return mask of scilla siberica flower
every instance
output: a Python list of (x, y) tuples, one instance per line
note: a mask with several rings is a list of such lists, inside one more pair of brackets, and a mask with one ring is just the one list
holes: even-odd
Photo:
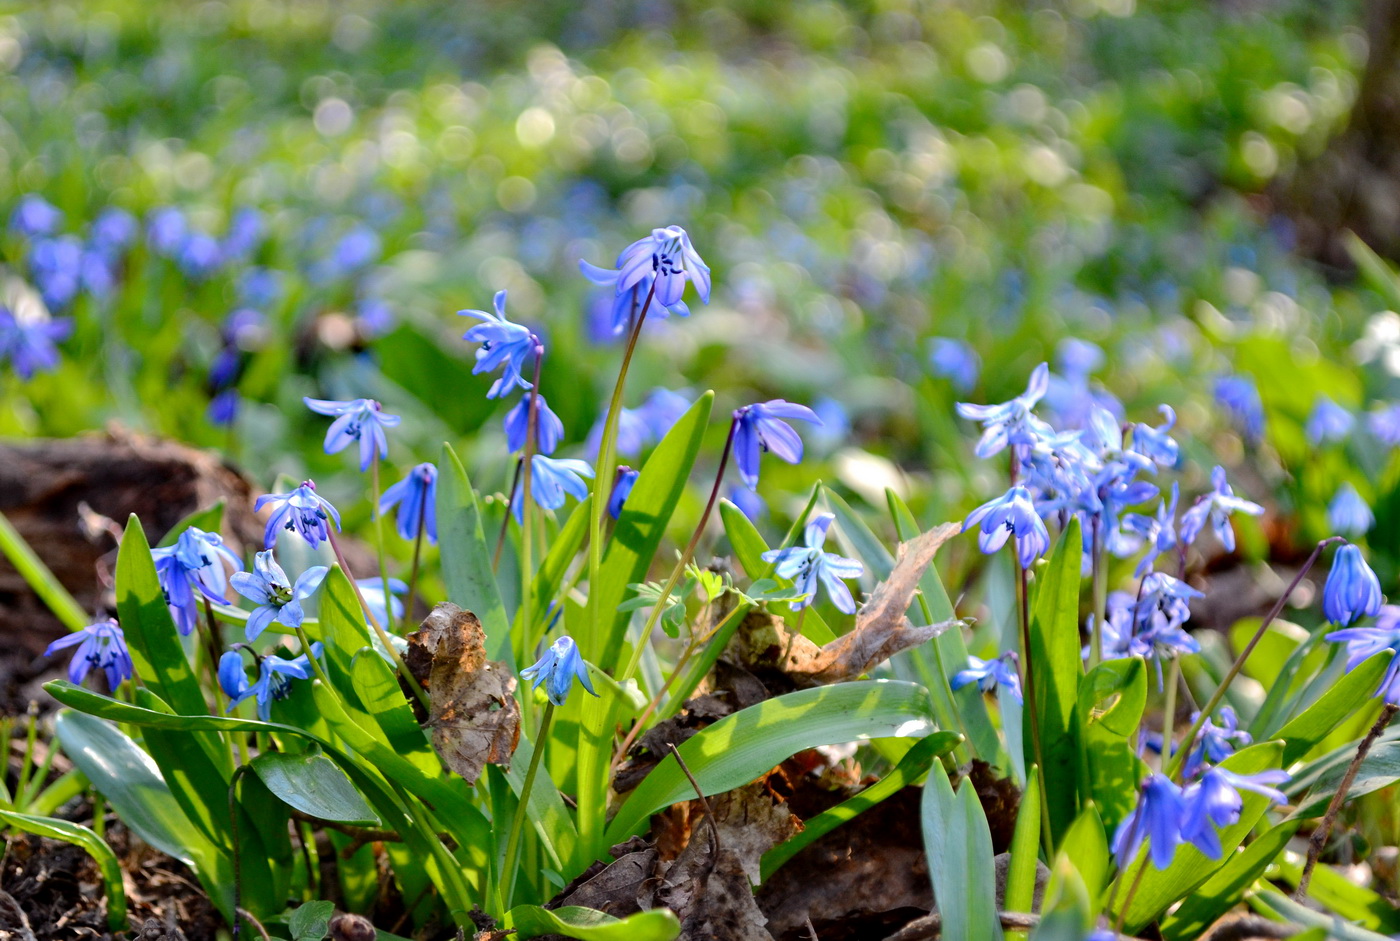
[(1163, 404), (1158, 408), (1164, 419), (1163, 424), (1154, 427), (1145, 423), (1134, 423), (1129, 451), (1142, 456), (1163, 467), (1175, 467), (1179, 458), (1179, 445), (1168, 433), (1176, 421), (1175, 411), (1169, 405)]
[(1323, 599), (1323, 612), (1329, 621), (1341, 627), (1346, 627), (1363, 617), (1375, 616), (1380, 610), (1383, 598), (1378, 578), (1367, 564), (1357, 546), (1348, 543), (1337, 550), (1332, 567), (1324, 586)]
[(329, 539), (328, 520), (334, 523), (336, 529), (340, 529), (340, 518), (336, 509), (327, 501), (316, 493), (314, 481), (306, 480), (297, 489), (285, 494), (267, 494), (259, 497), (254, 506), (254, 511), (258, 512), (268, 505), (275, 507), (265, 527), (265, 548), (273, 548), (281, 530), (294, 532), (303, 537), (313, 549)]
[(1380, 608), (1375, 626), (1362, 628), (1349, 628), (1326, 634), (1327, 641), (1346, 643), (1347, 663), (1348, 672), (1376, 654), (1390, 652), (1391, 660), (1374, 694), (1393, 704), (1400, 704), (1400, 606), (1385, 605)]
[(1028, 568), (1048, 550), (1050, 543), (1049, 534), (1032, 501), (1028, 490), (1021, 486), (1013, 486), (1007, 493), (980, 506), (967, 517), (963, 527), (964, 532), (975, 526), (979, 527), (978, 543), (982, 552), (990, 554), (999, 550), (1011, 535), (1017, 537), (1016, 548), (1018, 560), (1022, 568)]
[(1235, 375), (1222, 377), (1216, 381), (1214, 392), (1216, 400), (1231, 416), (1242, 431), (1247, 439), (1257, 443), (1263, 436), (1264, 416), (1262, 401), (1252, 380), (1244, 376)]
[(801, 420), (820, 425), (821, 420), (810, 407), (775, 399), (734, 410), (733, 419), (737, 424), (734, 434), (733, 451), (741, 478), (751, 490), (756, 490), (759, 478), (760, 456), (763, 451), (769, 451), (790, 464), (800, 463), (803, 453), (803, 441), (785, 421)]
[(116, 690), (122, 681), (133, 677), (133, 665), (121, 629), (115, 620), (108, 619), (90, 625), (50, 644), (45, 651), (45, 656), (51, 656), (58, 650), (78, 645), (68, 667), (68, 677), (73, 684), (81, 684), (93, 666), (102, 669), (106, 675), (109, 690)]
[(377, 451), (381, 460), (388, 456), (388, 443), (385, 429), (397, 426), (401, 420), (400, 416), (384, 414), (380, 402), (364, 398), (347, 401), (320, 400), (307, 397), (302, 400), (315, 413), (336, 417), (328, 429), (323, 447), (327, 454), (333, 454), (345, 449), (354, 441), (359, 441), (360, 471), (367, 470)]
[(464, 340), (481, 343), (481, 347), (476, 352), (476, 363), (472, 374), (487, 373), (503, 367), (502, 375), (493, 383), (487, 394), (487, 398), (499, 398), (515, 387), (529, 389), (533, 386), (522, 374), (526, 361), (540, 349), (540, 340), (525, 327), (508, 320), (505, 315), (507, 292), (503, 290), (496, 293), (493, 300), (494, 313), (473, 309), (460, 310), (458, 315), (475, 317), (485, 322), (472, 327), (464, 334)]
[(1331, 529), (1340, 534), (1352, 536), (1364, 535), (1374, 524), (1374, 516), (1370, 508), (1352, 485), (1345, 481), (1339, 488), (1328, 508), (1328, 522)]
[[(73, 323), (71, 318), (51, 318), (47, 316), (21, 317), (8, 307), (0, 306), (0, 363), (7, 359), (21, 380), (27, 381), (37, 373), (55, 370), (59, 362), (57, 343), (67, 338), (72, 331)], [(33, 303), (39, 304), (36, 296)]]
[(230, 580), (233, 587), (239, 594), (257, 603), (258, 607), (250, 613), (245, 630), (246, 639), (253, 642), (273, 621), (295, 630), (305, 619), (301, 601), (313, 594), (319, 587), (328, 570), (326, 566), (315, 566), (307, 569), (292, 583), (269, 549), (257, 553), (254, 558), (253, 572), (236, 572)]
[(527, 394), (505, 415), (504, 424), (509, 452), (523, 451), (527, 435), (531, 399), (537, 400), (535, 451), (540, 454), (552, 455), (562, 440), (564, 433), (563, 423), (549, 407), (543, 394)]
[(928, 357), (933, 373), (950, 381), (954, 389), (961, 393), (971, 392), (976, 385), (980, 371), (980, 359), (970, 345), (962, 340), (943, 337), (937, 337), (930, 340)]
[(1032, 373), (1026, 391), (1010, 401), (994, 405), (956, 404), (957, 413), (964, 418), (983, 423), (984, 432), (975, 449), (976, 456), (985, 459), (998, 453), (1009, 444), (1033, 445), (1037, 436), (1051, 434), (1052, 430), (1048, 424), (1034, 416), (1031, 411), (1045, 394), (1049, 383), (1049, 368), (1047, 363), (1041, 363)]
[[(621, 271), (605, 269), (580, 260), (579, 267), (582, 274), (590, 281), (597, 285), (613, 288), (613, 293), (610, 320), (610, 331), (615, 335), (623, 333), (641, 312), (647, 297), (651, 292), (655, 276), (649, 271), (627, 289), (618, 289), (617, 285), (621, 275)], [(672, 304), (655, 303), (654, 307), (658, 308), (661, 317), (671, 314), (684, 317), (689, 315), (689, 308), (683, 301), (679, 300)]]
[(985, 661), (975, 656), (968, 655), (968, 666), (954, 675), (950, 682), (951, 689), (956, 690), (975, 682), (981, 692), (990, 692), (1001, 686), (1005, 687), (1010, 695), (1019, 703), (1023, 701), (1019, 675), (1015, 666), (1016, 654), (1012, 651), (1008, 651), (999, 657)]
[(357, 579), (356, 583), (366, 604), (381, 626), (387, 625), (392, 620), (401, 619), (404, 615), (404, 605), (398, 596), (406, 594), (409, 586), (400, 579), (391, 577), (388, 581), (389, 591), (387, 598), (388, 604), (386, 608), (386, 596), (381, 577), (374, 577), (365, 579)]
[(1212, 472), (1212, 482), (1214, 489), (1198, 498), (1197, 502), (1183, 513), (1181, 527), (1181, 541), (1187, 545), (1193, 544), (1208, 520), (1226, 552), (1233, 552), (1236, 544), (1233, 530), (1230, 523), (1230, 516), (1236, 512), (1257, 516), (1263, 514), (1263, 508), (1257, 504), (1234, 495), (1223, 467), (1217, 465)]
[(1287, 797), (1273, 786), (1288, 781), (1291, 776), (1283, 770), (1268, 770), (1249, 775), (1236, 774), (1220, 767), (1213, 767), (1206, 771), (1198, 781), (1187, 786), (1181, 793), (1180, 837), (1182, 842), (1191, 844), (1211, 859), (1220, 859), (1223, 854), (1217, 828), (1238, 822), (1243, 803), (1239, 790), (1248, 790), (1266, 797), (1274, 803), (1287, 803)]
[(189, 635), (198, 624), (199, 606), (195, 590), (210, 600), (226, 604), (228, 582), (226, 565), (236, 571), (242, 569), (242, 563), (231, 551), (224, 547), (220, 536), (192, 526), (182, 532), (174, 545), (152, 549), (152, 555), (159, 582), (177, 628), (182, 635)]
[(761, 556), (764, 561), (775, 563), (775, 574), (782, 578), (793, 580), (797, 589), (804, 593), (804, 597), (791, 603), (792, 610), (798, 610), (815, 600), (819, 584), (824, 585), (834, 606), (845, 613), (852, 614), (856, 608), (852, 594), (842, 579), (859, 577), (865, 570), (861, 562), (823, 551), (828, 530), (834, 519), (833, 513), (822, 513), (810, 520), (804, 530), (804, 546), (765, 551)]
[[(537, 454), (531, 459), (531, 495), (537, 505), (548, 510), (555, 510), (564, 505), (567, 495), (573, 495), (578, 501), (588, 497), (588, 486), (582, 478), (593, 478), (594, 470), (587, 462), (577, 459), (555, 459)], [(512, 503), (512, 510), (517, 520), (521, 521), (523, 502), (523, 486), (516, 490)]]
[(1134, 576), (1139, 578), (1151, 571), (1158, 556), (1176, 548), (1178, 543), (1175, 519), (1179, 495), (1179, 484), (1173, 481), (1170, 501), (1161, 501), (1155, 515), (1150, 517), (1141, 514), (1131, 513), (1124, 516), (1121, 522), (1124, 528), (1142, 537), (1147, 546), (1148, 550), (1134, 572)]
[(638, 471), (626, 465), (620, 465), (617, 469), (613, 488), (608, 502), (608, 513), (614, 520), (618, 519), (639, 475)]
[(1112, 848), (1121, 868), (1126, 867), (1136, 856), (1144, 841), (1149, 840), (1149, 855), (1154, 866), (1160, 870), (1167, 868), (1171, 862), (1177, 846), (1182, 842), (1181, 823), (1185, 809), (1180, 788), (1168, 778), (1160, 774), (1151, 774), (1142, 786), (1136, 807), (1120, 824), (1114, 836)]
[(437, 540), (436, 517), (436, 488), (438, 472), (433, 464), (424, 462), (414, 467), (402, 480), (386, 489), (380, 498), (379, 511), (382, 515), (397, 504), (396, 530), (403, 539), (412, 541), (417, 538), (420, 527), (429, 543), (435, 544)]
[(550, 645), (536, 663), (520, 672), (522, 677), (533, 680), (532, 689), (537, 689), (543, 682), (550, 702), (557, 706), (564, 705), (576, 677), (585, 690), (596, 697), (587, 669), (575, 642), (569, 636), (563, 635)]
[(1308, 418), (1305, 430), (1310, 445), (1317, 446), (1324, 443), (1341, 441), (1345, 439), (1353, 427), (1355, 419), (1351, 412), (1336, 403), (1325, 395), (1319, 395)]
[(655, 301), (665, 307), (670, 307), (681, 301), (686, 281), (692, 281), (703, 303), (708, 303), (711, 290), (710, 270), (692, 246), (689, 236), (683, 228), (673, 225), (653, 230), (650, 235), (633, 243), (620, 253), (616, 266), (619, 272), (616, 285), (618, 295), (627, 292), (649, 275), (655, 277)]
[[(1227, 705), (1220, 708), (1220, 725), (1207, 718), (1199, 730), (1195, 744), (1186, 759), (1182, 772), (1185, 779), (1193, 779), (1207, 762), (1221, 762), (1239, 748), (1252, 743), (1252, 737), (1248, 732), (1238, 727), (1238, 718), (1233, 708)], [(1197, 714), (1192, 717), (1193, 723), (1198, 718)]]
[[(221, 657), (218, 672), (220, 686), (231, 701), (226, 711), (231, 711), (248, 698), (256, 698), (258, 718), (265, 722), (270, 720), (271, 701), (284, 699), (291, 694), (291, 679), (311, 679), (314, 675), (314, 669), (305, 653), (291, 660), (275, 655), (263, 656), (260, 660), (259, 678), (253, 685), (248, 683), (241, 656), (237, 650), (230, 650)], [(320, 658), (324, 646), (318, 641), (311, 644), (311, 656)]]
[(1367, 417), (1367, 425), (1372, 435), (1385, 445), (1392, 447), (1400, 446), (1400, 403), (1393, 403), (1370, 413)]

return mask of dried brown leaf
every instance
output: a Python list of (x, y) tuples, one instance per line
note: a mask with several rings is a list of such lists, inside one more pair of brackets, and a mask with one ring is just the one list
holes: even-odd
[(487, 762), (507, 766), (519, 740), (520, 713), (514, 697), (516, 678), (504, 663), (486, 660), (483, 631), (477, 616), (450, 603), (441, 603), (434, 608), (419, 630), (408, 636), (407, 664), (429, 694), (431, 707), (427, 724), (435, 749), (448, 767), (474, 784)]

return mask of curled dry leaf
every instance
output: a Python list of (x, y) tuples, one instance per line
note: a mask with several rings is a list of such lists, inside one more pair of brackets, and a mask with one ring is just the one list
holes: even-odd
[(516, 680), (505, 664), (485, 659), (483, 626), (474, 614), (449, 603), (439, 603), (416, 632), (408, 635), (407, 665), (428, 693), (432, 705), (426, 725), (431, 731), (433, 745), (445, 764), (472, 784), (477, 780), (487, 762), (507, 766), (519, 740), (520, 713), (514, 695)]

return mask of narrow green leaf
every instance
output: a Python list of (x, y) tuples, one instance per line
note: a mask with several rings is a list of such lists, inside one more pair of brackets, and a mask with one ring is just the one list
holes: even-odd
[(949, 938), (1001, 939), (1003, 935), (996, 909), (995, 883), (990, 832), (973, 788), (965, 786), (956, 795), (941, 762), (934, 762), (923, 791), (921, 812), (924, 838), (935, 902), (942, 917), (942, 933)]
[(61, 819), (23, 814), (0, 809), (0, 821), (34, 835), (63, 841), (83, 848), (94, 858), (103, 880), (107, 899), (107, 924), (113, 931), (127, 930), (127, 908), (120, 865), (114, 853), (104, 840), (89, 828)]
[(217, 533), (221, 527), (226, 502), (222, 498), (206, 509), (194, 511), (176, 523), (157, 544), (161, 548), (175, 545), (181, 534), (191, 527), (196, 527), (206, 532)]
[(1059, 853), (1071, 861), (1082, 880), (1089, 899), (1097, 900), (1107, 886), (1110, 863), (1109, 847), (1105, 829), (1094, 801), (1086, 801), (1084, 809), (1067, 830), (1060, 846)]
[(574, 508), (556, 536), (549, 540), (549, 547), (536, 573), (532, 589), (534, 597), (541, 608), (547, 605), (549, 600), (553, 600), (558, 592), (568, 568), (578, 553), (588, 532), (589, 527), (592, 495), (590, 494)]
[(565, 906), (551, 911), (532, 904), (514, 907), (509, 914), (509, 921), (514, 924), (517, 938), (523, 940), (546, 935), (559, 935), (584, 941), (672, 941), (679, 937), (681, 926), (675, 915), (667, 909), (655, 909), (638, 913), (619, 919), (596, 910), (573, 906)]
[[(873, 680), (802, 690), (764, 701), (726, 717), (704, 729), (680, 746), (681, 755), (706, 795), (722, 792), (752, 781), (798, 751), (818, 746), (885, 737), (918, 738), (935, 731), (927, 691), (913, 683)], [(620, 842), (641, 827), (651, 814), (694, 794), (693, 788), (670, 755), (647, 776), (622, 805), (607, 830), (608, 844)]]
[(1007, 876), (1004, 906), (1007, 911), (1020, 912), (1032, 912), (1039, 854), (1041, 823), (1041, 791), (1038, 768), (1032, 766), (1019, 806), (1010, 851), (1010, 864)]
[(1388, 652), (1382, 652), (1366, 660), (1341, 678), (1311, 706), (1278, 730), (1274, 737), (1284, 741), (1283, 764), (1288, 765), (1302, 758), (1316, 745), (1321, 742), (1338, 726), (1366, 708), (1378, 709), (1380, 704), (1372, 702), (1378, 685), (1393, 656)]
[(1284, 920), (1310, 928), (1320, 929), (1325, 932), (1325, 936), (1336, 941), (1393, 941), (1385, 935), (1349, 923), (1339, 916), (1315, 911), (1274, 890), (1262, 890), (1252, 897), (1252, 901)]
[[(565, 805), (558, 789), (551, 779), (545, 762), (541, 762), (537, 779), (532, 787), (527, 808), (530, 820), (542, 842), (554, 857), (553, 865), (561, 870), (570, 864), (578, 842), (578, 833), (572, 817)], [(525, 775), (533, 753), (534, 744), (522, 735), (509, 767), (503, 772), (517, 798), (523, 790)]]
[[(1400, 779), (1400, 741), (1377, 742), (1360, 765), (1355, 778), (1348, 790), (1345, 800), (1349, 801), (1391, 785)], [(1351, 746), (1347, 761), (1338, 763), (1320, 774), (1294, 816), (1301, 818), (1322, 816), (1335, 793), (1337, 787), (1355, 753), (1355, 747)]]
[[(1101, 809), (1104, 822), (1111, 828), (1130, 813), (1135, 803), (1139, 783), (1146, 767), (1137, 753), (1137, 733), (1147, 699), (1147, 670), (1141, 658), (1124, 658), (1101, 662), (1080, 681), (1077, 708), (1077, 721), (1081, 738), (1081, 792)], [(1093, 884), (1086, 878), (1092, 892)]]
[(506, 662), (514, 671), (514, 658), (511, 646), (510, 624), (492, 567), (492, 547), (487, 544), (483, 529), (481, 509), (464, 467), (450, 445), (444, 444), (439, 469), (437, 512), (442, 576), (451, 602), (478, 615), (486, 635), (486, 651), (489, 659)]
[(351, 660), (351, 675), (361, 703), (378, 724), (386, 740), (396, 752), (416, 764), (426, 772), (434, 773), (441, 765), (401, 688), (398, 674), (376, 649), (362, 647)]
[(341, 769), (323, 754), (314, 751), (297, 754), (266, 752), (251, 760), (250, 766), (272, 793), (295, 809), (320, 819), (368, 827), (379, 827), (382, 822)]
[(1287, 843), (1298, 827), (1298, 822), (1286, 822), (1268, 830), (1246, 848), (1236, 851), (1217, 872), (1198, 889), (1190, 894), (1162, 923), (1161, 930), (1166, 941), (1193, 941), (1204, 936), (1208, 928), (1222, 915), (1240, 901), (1244, 894), (1281, 856)]
[(5, 516), (0, 512), (0, 551), (30, 587), (61, 622), (71, 631), (78, 631), (89, 625), (92, 620), (52, 572), (37, 555)]
[[(1081, 577), (1082, 543), (1078, 518), (1072, 520), (1058, 541), (1045, 567), (1037, 574), (1038, 585), (1031, 614), (1030, 637), (1030, 663), (1025, 666), (1033, 671), (1034, 696), (1043, 752), (1042, 781), (1055, 844), (1077, 815), (1079, 806), (1078, 781), (1081, 747), (1075, 714), (1080, 678), (1083, 674), (1078, 622)], [(1035, 757), (1027, 750), (1027, 766)], [(1034, 739), (1027, 735), (1028, 750)]]

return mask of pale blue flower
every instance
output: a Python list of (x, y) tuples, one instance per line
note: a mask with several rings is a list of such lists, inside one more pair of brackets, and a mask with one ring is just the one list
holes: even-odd
[[(265, 722), (270, 721), (271, 704), (275, 700), (285, 699), (291, 694), (291, 679), (312, 679), (316, 673), (305, 653), (291, 660), (275, 655), (260, 657), (258, 680), (250, 686), (242, 664), (242, 657), (238, 650), (230, 650), (221, 657), (218, 673), (221, 687), (231, 701), (226, 711), (231, 711), (248, 698), (256, 698), (258, 718)], [(310, 656), (320, 658), (324, 646), (318, 641), (311, 645)]]
[(573, 682), (576, 678), (588, 693), (597, 696), (590, 679), (588, 669), (574, 641), (564, 634), (551, 644), (534, 664), (521, 671), (521, 676), (528, 680), (533, 679), (532, 689), (537, 689), (541, 684), (545, 684), (549, 701), (557, 706), (563, 706), (573, 686)]
[(964, 394), (973, 390), (976, 386), (980, 372), (980, 359), (970, 345), (963, 340), (943, 337), (935, 337), (928, 342), (928, 358), (934, 374), (949, 381), (957, 392)]
[(1045, 394), (1049, 383), (1049, 364), (1041, 363), (1032, 373), (1026, 391), (1010, 401), (994, 405), (956, 404), (957, 413), (964, 418), (983, 423), (984, 432), (975, 449), (977, 456), (985, 459), (998, 453), (1008, 445), (1032, 445), (1037, 435), (1048, 435), (1054, 433), (1049, 425), (1030, 412)]
[(822, 513), (809, 520), (804, 530), (804, 546), (765, 551), (760, 558), (775, 565), (775, 573), (778, 577), (794, 581), (797, 590), (803, 592), (803, 597), (791, 603), (792, 610), (798, 610), (815, 600), (819, 584), (825, 587), (835, 608), (848, 614), (855, 613), (856, 606), (850, 590), (842, 579), (856, 578), (863, 574), (865, 568), (861, 562), (823, 551), (828, 530), (835, 517), (829, 513)]
[(1176, 417), (1175, 411), (1169, 405), (1163, 404), (1158, 408), (1164, 419), (1163, 424), (1154, 427), (1144, 423), (1134, 423), (1130, 451), (1149, 459), (1158, 465), (1169, 468), (1175, 467), (1179, 459), (1179, 445), (1168, 433), (1175, 423)]
[(803, 441), (785, 421), (800, 420), (820, 425), (820, 418), (809, 408), (779, 398), (739, 408), (732, 415), (737, 424), (734, 435), (733, 452), (741, 478), (751, 490), (756, 490), (759, 478), (760, 456), (763, 451), (769, 451), (790, 464), (800, 463), (803, 453)]
[(328, 571), (327, 566), (315, 566), (307, 569), (292, 583), (273, 555), (273, 550), (268, 549), (255, 554), (253, 571), (235, 573), (230, 580), (233, 588), (240, 594), (259, 605), (250, 613), (245, 629), (246, 640), (253, 641), (274, 622), (293, 629), (301, 625), (305, 617), (301, 602), (312, 595), (319, 587)]
[(963, 527), (964, 533), (975, 526), (979, 528), (978, 544), (981, 551), (989, 554), (998, 551), (1011, 536), (1015, 536), (1018, 561), (1023, 569), (1028, 568), (1049, 549), (1050, 541), (1048, 532), (1035, 507), (1028, 490), (1022, 486), (1014, 486), (1003, 495), (985, 503), (968, 515)]
[[(616, 270), (604, 269), (580, 259), (579, 267), (582, 274), (593, 283), (613, 289), (610, 302), (609, 330), (614, 335), (622, 334), (639, 317), (654, 282), (654, 277), (649, 271), (628, 288), (619, 290), (617, 286), (622, 272)], [(671, 314), (683, 317), (690, 315), (688, 306), (681, 299), (670, 305), (662, 304), (653, 296), (653, 308), (647, 315), (662, 317)]]
[(63, 219), (63, 213), (41, 196), (37, 194), (27, 194), (19, 200), (10, 217), (10, 228), (26, 237), (47, 236), (56, 231)]
[(53, 642), (46, 649), (44, 655), (50, 657), (59, 650), (78, 645), (69, 664), (67, 676), (72, 683), (81, 684), (90, 670), (95, 667), (105, 671), (109, 691), (115, 691), (124, 680), (132, 678), (134, 669), (121, 628), (114, 619), (106, 619), (87, 626)]
[(435, 544), (437, 540), (436, 513), (436, 487), (438, 474), (434, 464), (424, 462), (414, 467), (402, 480), (386, 489), (380, 498), (379, 511), (382, 515), (397, 504), (396, 530), (404, 540), (416, 540), (420, 525), (428, 542)]
[(67, 338), (72, 332), (73, 322), (72, 318), (27, 317), (21, 321), (9, 308), (0, 306), (0, 362), (8, 360), (16, 375), (25, 382), (39, 372), (47, 372), (58, 368), (59, 354), (56, 344)]
[(1392, 447), (1400, 446), (1400, 403), (1392, 403), (1368, 414), (1367, 419), (1368, 427), (1373, 435), (1381, 442), (1386, 445)]
[(535, 451), (540, 454), (553, 455), (564, 435), (564, 426), (558, 416), (550, 409), (544, 396), (536, 393), (526, 393), (514, 407), (508, 411), (504, 419), (504, 427), (507, 438), (508, 450), (513, 453), (523, 450), (528, 432), (530, 404), (533, 397), (537, 402)]
[(503, 290), (496, 293), (493, 300), (495, 313), (472, 309), (458, 311), (459, 315), (475, 317), (485, 322), (469, 329), (464, 335), (464, 339), (482, 344), (476, 352), (476, 363), (472, 374), (491, 372), (502, 367), (503, 373), (493, 384), (487, 394), (488, 399), (501, 397), (515, 387), (530, 389), (533, 385), (522, 375), (527, 359), (539, 354), (541, 347), (539, 339), (525, 327), (508, 320), (505, 315), (507, 292)]
[(242, 570), (242, 561), (224, 546), (220, 536), (192, 526), (184, 530), (172, 546), (153, 548), (152, 555), (159, 582), (177, 628), (182, 635), (189, 635), (197, 625), (199, 617), (199, 605), (195, 590), (212, 601), (227, 605), (228, 570)]
[[(563, 506), (569, 494), (581, 501), (587, 498), (589, 490), (583, 478), (593, 478), (594, 470), (587, 462), (577, 459), (554, 459), (537, 453), (531, 460), (531, 496), (538, 505), (547, 510), (555, 510)], [(511, 508), (518, 522), (522, 516), (522, 487), (516, 490)]]
[(1252, 380), (1244, 376), (1234, 375), (1219, 378), (1215, 385), (1215, 399), (1231, 416), (1244, 434), (1246, 438), (1255, 443), (1262, 439), (1264, 422), (1263, 406), (1258, 392)]
[(388, 442), (385, 429), (398, 426), (402, 417), (383, 413), (381, 404), (374, 400), (364, 398), (346, 401), (322, 400), (304, 397), (304, 404), (315, 413), (336, 417), (328, 429), (323, 447), (327, 454), (337, 453), (358, 440), (362, 472), (368, 469), (376, 454), (382, 459), (388, 457)]
[(693, 248), (688, 233), (677, 225), (653, 230), (650, 235), (633, 243), (620, 253), (616, 266), (619, 272), (615, 289), (620, 295), (633, 288), (649, 275), (655, 277), (655, 300), (665, 308), (681, 301), (686, 281), (692, 282), (703, 303), (708, 303), (711, 290), (710, 270)]
[(1351, 412), (1336, 403), (1325, 395), (1319, 395), (1308, 418), (1305, 431), (1310, 444), (1316, 447), (1322, 444), (1341, 441), (1349, 435), (1356, 419)]
[(1213, 490), (1202, 496), (1183, 514), (1180, 533), (1182, 544), (1192, 545), (1208, 520), (1226, 552), (1233, 552), (1236, 544), (1233, 530), (1230, 523), (1230, 516), (1236, 512), (1257, 517), (1263, 513), (1262, 506), (1234, 495), (1233, 490), (1227, 481), (1225, 469), (1218, 465), (1212, 471)]
[[(1193, 779), (1208, 761), (1214, 763), (1222, 761), (1239, 748), (1249, 745), (1253, 740), (1248, 731), (1239, 728), (1237, 715), (1232, 707), (1225, 705), (1219, 711), (1220, 724), (1218, 725), (1209, 718), (1205, 719), (1199, 730), (1192, 750), (1188, 755), (1182, 769), (1183, 777), (1188, 780)], [(1193, 723), (1200, 717), (1198, 713), (1192, 716)]]
[(391, 577), (388, 581), (389, 589), (386, 607), (386, 594), (383, 587), (383, 580), (378, 577), (356, 580), (361, 596), (381, 626), (387, 626), (391, 621), (403, 618), (405, 612), (404, 603), (396, 596), (405, 595), (408, 590), (408, 585), (400, 579)]
[(1344, 482), (1337, 491), (1328, 508), (1328, 525), (1335, 533), (1355, 537), (1363, 535), (1374, 525), (1374, 516), (1370, 508), (1353, 486), (1348, 482)]
[(1016, 653), (1009, 651), (991, 660), (984, 660), (972, 655), (968, 655), (968, 666), (954, 675), (949, 683), (953, 691), (975, 682), (983, 693), (993, 691), (999, 686), (1005, 687), (1016, 703), (1023, 703), (1023, 698), (1019, 674), (1015, 666)]

